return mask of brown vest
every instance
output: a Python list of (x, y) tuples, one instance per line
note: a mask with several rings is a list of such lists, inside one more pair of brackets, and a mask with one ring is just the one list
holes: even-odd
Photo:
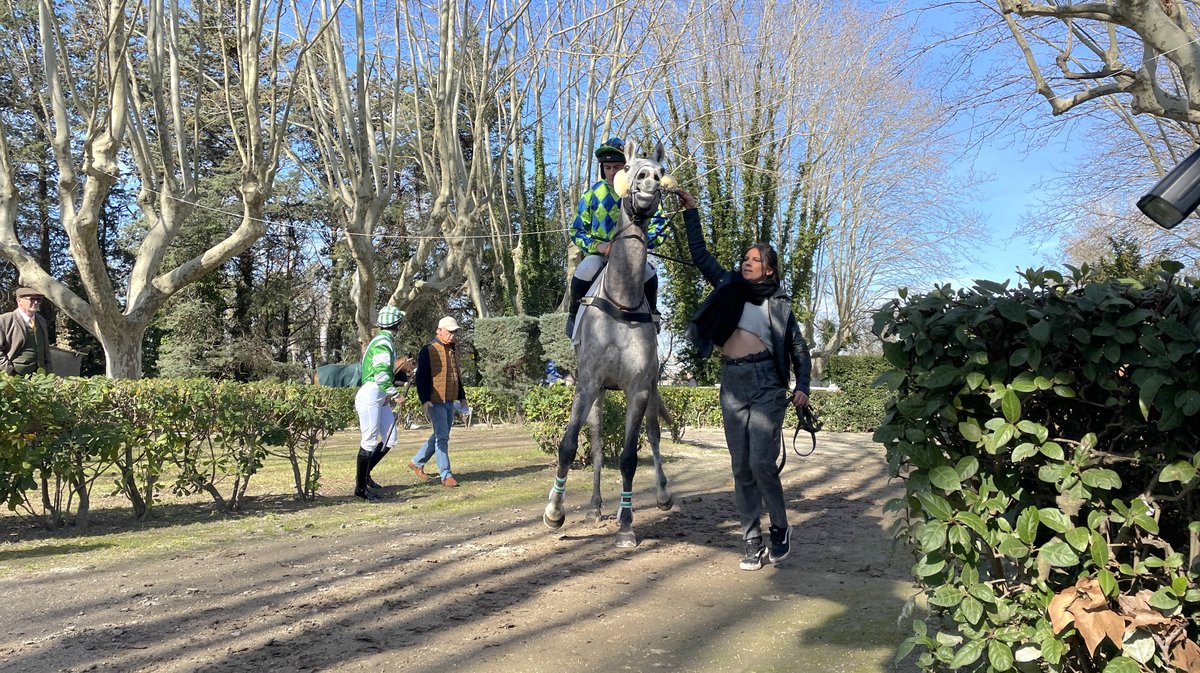
[(460, 398), (462, 392), (456, 352), (453, 346), (448, 346), (435, 338), (428, 346), (429, 363), (432, 386), (430, 397), (430, 401), (434, 403), (452, 402)]

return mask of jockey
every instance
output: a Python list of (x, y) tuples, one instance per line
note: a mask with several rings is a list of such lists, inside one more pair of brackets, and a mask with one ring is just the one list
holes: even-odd
[(361, 386), (355, 398), (355, 406), (359, 417), (361, 436), (356, 468), (355, 496), (370, 501), (378, 501), (378, 497), (371, 489), (381, 488), (371, 479), (370, 472), (390, 450), (397, 441), (393, 406), (402, 407), (405, 397), (395, 387), (394, 377), (396, 367), (395, 336), (405, 313), (396, 307), (388, 305), (379, 310), (376, 322), (381, 331), (369, 342), (361, 362)]
[[(613, 231), (620, 219), (619, 199), (612, 182), (614, 176), (625, 167), (624, 140), (613, 136), (595, 150), (602, 179), (593, 184), (583, 195), (578, 204), (576, 217), (572, 226), (572, 241), (589, 255), (578, 265), (570, 284), (571, 300), (566, 330), (569, 338), (572, 334), (581, 300), (606, 263)], [(664, 241), (667, 219), (660, 208), (647, 225), (648, 249), (652, 249)], [(655, 267), (647, 260), (645, 275), (645, 293), (652, 313), (658, 323), (657, 295), (658, 279)]]

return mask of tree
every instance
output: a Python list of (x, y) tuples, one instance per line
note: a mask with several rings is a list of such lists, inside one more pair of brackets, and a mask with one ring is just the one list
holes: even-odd
[[(57, 306), (99, 340), (105, 352), (109, 377), (140, 377), (142, 338), (155, 315), (170, 297), (250, 246), (266, 229), (261, 210), (271, 194), (291, 102), (285, 79), (290, 67), (304, 55), (282, 43), (277, 8), (260, 0), (219, 1), (210, 16), (202, 3), (187, 15), (176, 0), (130, 3), (114, 0), (98, 6), (37, 0), (36, 13), (17, 10), (13, 19), (24, 23), (15, 42), (2, 47), (3, 64), (18, 75), (17, 113), (33, 118), (53, 153), (58, 185), (58, 211), (86, 299), (42, 269), (16, 238), (15, 211), (20, 198), (13, 185), (14, 166), (5, 126), (0, 126), (0, 253), (17, 268), (26, 282), (44, 292)], [(197, 146), (207, 106), (213, 106), (230, 127), (241, 176), (234, 192), (241, 206), (241, 221), (195, 256), (172, 268), (163, 268), (166, 252), (187, 224), (195, 206), (200, 153)], [(128, 178), (138, 183), (137, 206), (145, 227), (128, 278), (112, 278), (98, 236), (102, 213), (115, 187)], [(218, 60), (220, 76), (215, 82), (204, 77), (209, 48)]]

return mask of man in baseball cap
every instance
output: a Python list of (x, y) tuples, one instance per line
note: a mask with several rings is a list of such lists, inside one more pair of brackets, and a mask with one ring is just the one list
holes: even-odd
[(16, 310), (0, 315), (0, 371), (13, 375), (29, 375), (39, 370), (46, 370), (48, 366), (49, 337), (48, 322), (38, 313), (45, 297), (42, 293), (31, 288), (23, 287), (16, 289)]
[(434, 339), (419, 351), (415, 382), (419, 399), (433, 429), (429, 439), (418, 449), (408, 467), (424, 482), (433, 478), (423, 470), (428, 461), (435, 456), (441, 482), (444, 487), (458, 487), (458, 482), (452, 473), (448, 451), (448, 441), (455, 408), (465, 414), (470, 413), (466, 403), (466, 393), (462, 383), (455, 346), (456, 332), (461, 328), (454, 317), (446, 316), (439, 320)]

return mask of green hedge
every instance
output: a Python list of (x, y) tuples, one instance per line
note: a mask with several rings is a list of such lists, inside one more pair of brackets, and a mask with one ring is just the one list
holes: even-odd
[(1195, 670), (1200, 663), (1200, 496), (1200, 356), (1200, 283), (1175, 279), (1181, 265), (1167, 262), (1160, 282), (1149, 286), (1091, 282), (1086, 267), (1066, 278), (1054, 271), (1030, 271), (1017, 289), (981, 280), (969, 291), (944, 287), (924, 295), (905, 294), (875, 316), (874, 329), (894, 370), (882, 377), (897, 396), (874, 438), (885, 446), (892, 475), (905, 480), (906, 496), (888, 506), (903, 513), (898, 532), (917, 553), (913, 573), (932, 614), (916, 622), (898, 657), (918, 649), (917, 665), (926, 670), (1004, 671), (1009, 670), (1125, 672)]
[(139, 381), (38, 376), (23, 378), (0, 375), (0, 493), (9, 509), (37, 516), (49, 527), (58, 526), (72, 510), (77, 524), (86, 527), (91, 490), (99, 479), (116, 473), (114, 488), (128, 498), (136, 518), (146, 517), (165, 487), (178, 494), (206, 492), (224, 510), (240, 508), (249, 481), (269, 456), (290, 461), (297, 498), (312, 499), (319, 488), (320, 468), (314, 450), (327, 436), (356, 422), (352, 390), (285, 384), (216, 382), (206, 379), (148, 379)]

